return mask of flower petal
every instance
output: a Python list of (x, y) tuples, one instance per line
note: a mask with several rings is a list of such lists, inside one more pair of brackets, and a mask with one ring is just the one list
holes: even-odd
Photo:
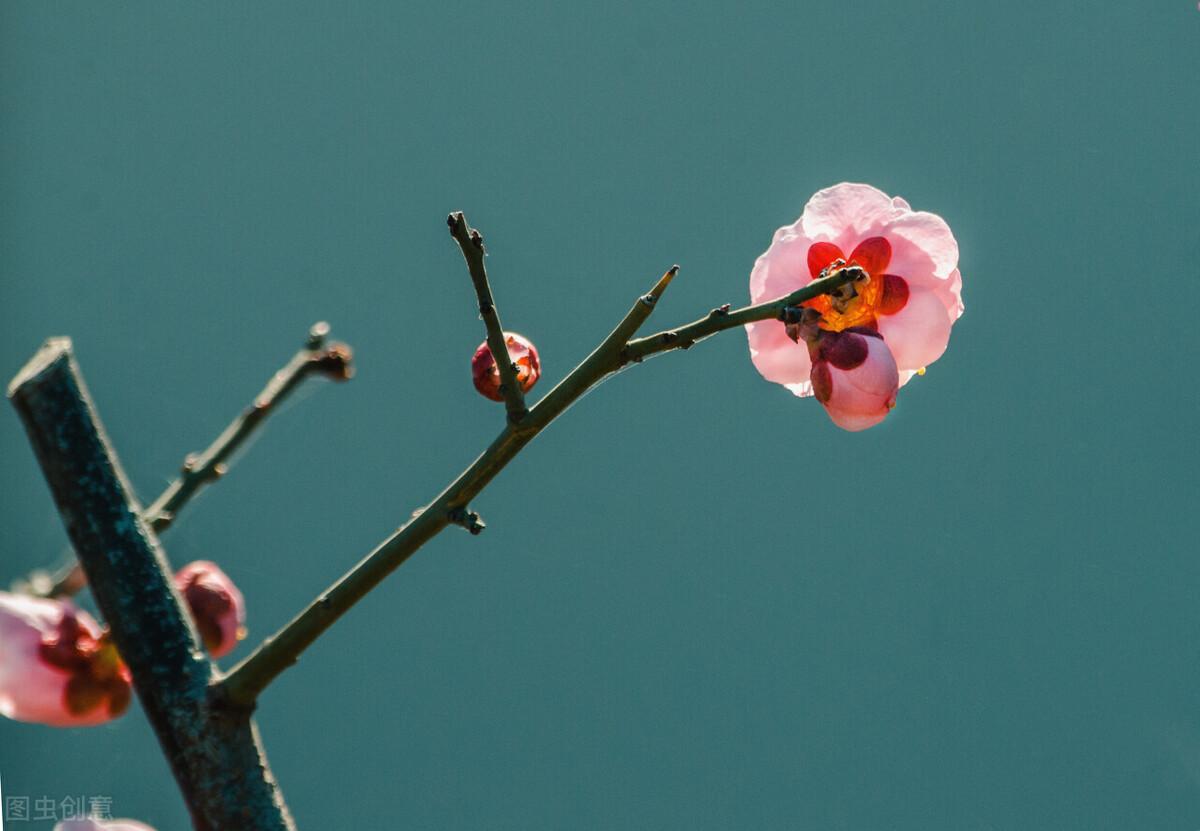
[(890, 411), (885, 409), (879, 410), (864, 414), (832, 407), (826, 405), (825, 409), (828, 415), (835, 425), (849, 432), (857, 432), (867, 429), (880, 423), (886, 418)]
[(795, 343), (787, 336), (785, 326), (781, 321), (761, 321), (746, 325), (749, 340), (752, 362), (766, 380), (786, 385), (796, 395), (803, 397), (812, 395), (810, 380), (811, 363), (807, 347), (804, 343)]
[(877, 229), (900, 213), (890, 197), (872, 186), (852, 183), (842, 183), (817, 192), (806, 205), (799, 224), (804, 234), (814, 239), (822, 238), (832, 240), (844, 245), (847, 239), (859, 240), (872, 235)]
[(958, 245), (947, 223), (938, 215), (927, 212), (909, 212), (903, 213), (886, 224), (882, 231), (892, 244), (893, 256), (888, 270), (909, 280), (910, 284), (929, 285), (946, 280), (957, 266), (959, 254)]
[(91, 616), (65, 601), (36, 598), (0, 591), (0, 715), (16, 720), (61, 727), (96, 725), (112, 719), (106, 707), (98, 706), (83, 712), (73, 712), (67, 701), (67, 688), (72, 676), (67, 670), (47, 663), (42, 654), (42, 641), (56, 637), (65, 611), (70, 609), (83, 635), (93, 639), (100, 637), (101, 629)]
[(936, 290), (940, 298), (946, 306), (952, 321), (958, 319), (963, 314), (964, 306), (961, 295), (962, 279), (959, 270), (955, 269), (944, 283), (939, 285)]
[(858, 265), (873, 276), (881, 276), (888, 267), (892, 254), (891, 244), (884, 236), (874, 236), (863, 240), (855, 248), (849, 257), (849, 261)]
[(156, 830), (139, 821), (124, 818), (109, 820), (85, 819), (64, 820), (54, 827), (54, 831), (154, 831)]
[(774, 241), (765, 253), (758, 258), (752, 271), (750, 285), (751, 302), (756, 304), (773, 300), (790, 293), (811, 282), (808, 265), (808, 253), (813, 243), (808, 237), (789, 233)]
[(882, 277), (883, 287), (876, 310), (878, 315), (891, 315), (897, 313), (906, 305), (909, 294), (908, 282), (902, 277), (891, 274), (884, 274)]
[(930, 289), (911, 287), (907, 303), (895, 314), (878, 316), (877, 321), (878, 328), (893, 356), (898, 367), (902, 372), (918, 370), (932, 363), (943, 354), (947, 345), (953, 320), (945, 305), (935, 292)]
[(845, 256), (840, 248), (835, 244), (827, 242), (815, 242), (809, 247), (807, 255), (807, 262), (810, 276), (814, 279), (820, 277), (822, 271), (837, 259), (845, 260)]

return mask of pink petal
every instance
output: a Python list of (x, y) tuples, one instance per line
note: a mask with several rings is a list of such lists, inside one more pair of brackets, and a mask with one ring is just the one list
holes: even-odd
[(233, 650), (244, 633), (245, 607), (243, 596), (231, 579), (215, 564), (209, 561), (195, 561), (183, 567), (175, 576), (176, 587), (187, 603), (207, 649), (213, 657), (221, 657)]
[(746, 325), (749, 340), (752, 362), (767, 381), (786, 385), (796, 395), (803, 397), (812, 395), (809, 379), (811, 364), (807, 345), (794, 342), (787, 336), (784, 324), (780, 321), (768, 320)]
[(892, 273), (905, 277), (911, 285), (933, 286), (938, 283), (946, 281), (957, 266), (959, 254), (957, 243), (949, 227), (941, 217), (932, 212), (903, 212), (890, 221), (880, 231), (892, 243), (893, 255), (888, 270)]
[(887, 195), (875, 188), (864, 184), (842, 183), (817, 192), (806, 205), (799, 224), (804, 234), (813, 239), (826, 239), (836, 242), (846, 250), (848, 240), (858, 241), (876, 234), (872, 233), (900, 212)]
[(42, 640), (55, 636), (65, 609), (72, 609), (82, 630), (92, 638), (100, 637), (101, 629), (91, 616), (66, 601), (37, 598), (0, 591), (0, 715), (16, 720), (61, 727), (94, 725), (112, 720), (106, 706), (100, 706), (84, 714), (73, 714), (66, 708), (65, 691), (71, 677), (68, 672), (47, 663), (40, 655)]
[(952, 320), (956, 320), (963, 314), (964, 306), (961, 295), (962, 281), (960, 271), (956, 268), (951, 274), (949, 278), (937, 287), (937, 292), (940, 298), (946, 306)]
[(827, 414), (834, 424), (846, 431), (855, 432), (867, 429), (880, 423), (886, 418), (890, 411), (889, 409), (882, 409), (864, 414), (843, 410), (825, 405)]
[(942, 355), (947, 345), (953, 321), (945, 305), (935, 292), (926, 288), (910, 287), (909, 297), (903, 308), (893, 315), (880, 315), (877, 319), (878, 329), (895, 359), (895, 363), (902, 372), (910, 372), (926, 367)]
[(778, 237), (756, 262), (751, 274), (750, 288), (751, 302), (755, 304), (770, 301), (786, 295), (811, 282), (808, 265), (808, 252), (813, 243), (809, 238), (789, 233)]

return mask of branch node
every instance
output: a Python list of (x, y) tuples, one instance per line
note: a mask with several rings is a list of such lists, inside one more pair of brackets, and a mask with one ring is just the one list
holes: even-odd
[(463, 507), (453, 509), (448, 512), (447, 516), (449, 523), (464, 527), (471, 535), (479, 535), (486, 528), (486, 524), (482, 519), (478, 513), (469, 510)]

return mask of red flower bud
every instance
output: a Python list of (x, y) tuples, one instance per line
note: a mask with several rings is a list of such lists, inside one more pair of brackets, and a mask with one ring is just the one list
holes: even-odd
[(221, 657), (233, 650), (237, 643), (245, 634), (245, 606), (241, 592), (225, 573), (214, 563), (207, 561), (196, 561), (183, 567), (175, 576), (175, 584), (188, 606), (205, 646), (213, 657)]
[[(517, 380), (524, 392), (530, 390), (540, 377), (540, 362), (537, 350), (529, 340), (518, 334), (506, 332), (505, 335), (508, 351), (515, 368)], [(494, 401), (503, 401), (504, 397), (501, 391), (501, 376), (495, 359), (485, 340), (474, 353), (471, 363), (474, 386), (480, 394)]]

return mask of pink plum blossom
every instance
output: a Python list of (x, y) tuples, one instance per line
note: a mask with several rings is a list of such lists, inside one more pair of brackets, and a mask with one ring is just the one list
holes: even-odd
[(127, 709), (131, 696), (131, 678), (110, 639), (92, 617), (68, 601), (39, 598), (0, 592), (0, 714), (12, 719), (62, 727), (95, 725), (119, 716)]
[(60, 822), (54, 827), (54, 831), (156, 831), (151, 827), (138, 821), (130, 819), (99, 820), (95, 819), (75, 819)]
[[(843, 183), (815, 193), (796, 222), (777, 231), (768, 250), (756, 260), (750, 279), (751, 301), (757, 304), (782, 297), (811, 282), (832, 266), (847, 264), (859, 266), (868, 274), (837, 297), (821, 296), (802, 304), (820, 313), (819, 329), (834, 332), (855, 328), (878, 331), (895, 361), (901, 386), (943, 355), (953, 324), (963, 312), (957, 243), (945, 221), (933, 213), (915, 211), (900, 197), (891, 197), (868, 185)], [(813, 364), (806, 346), (789, 334), (787, 325), (778, 321), (762, 321), (747, 325), (752, 360), (765, 379), (782, 384), (798, 396), (813, 395)]]
[(194, 620), (205, 646), (213, 657), (222, 657), (234, 649), (238, 641), (245, 636), (245, 606), (242, 594), (230, 578), (214, 563), (207, 561), (195, 561), (183, 567), (175, 576), (175, 585), (190, 609)]
[[(539, 379), (541, 374), (539, 354), (531, 341), (519, 334), (505, 332), (506, 345), (511, 359), (516, 367), (517, 380), (524, 392), (530, 390)], [(494, 401), (503, 401), (504, 397), (500, 391), (501, 381), (499, 369), (486, 341), (477, 348), (472, 358), (471, 365), (474, 386), (480, 394)]]

